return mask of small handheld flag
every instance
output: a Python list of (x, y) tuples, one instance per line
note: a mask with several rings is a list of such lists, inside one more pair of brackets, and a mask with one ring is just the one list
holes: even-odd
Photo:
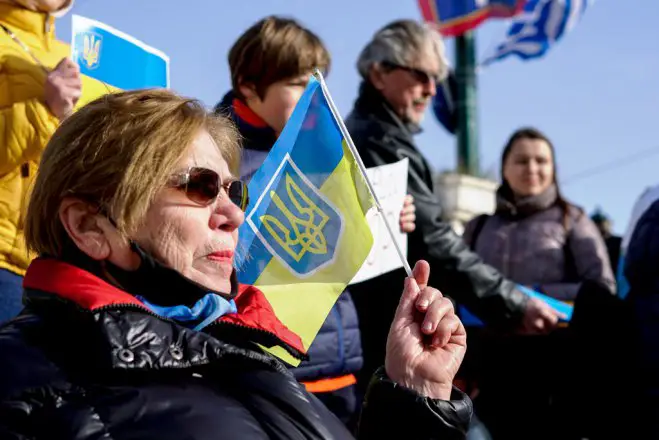
[[(240, 282), (257, 286), (266, 296), (281, 321), (292, 331), (300, 336), (306, 349), (310, 345), (339, 296), (361, 267), (371, 249), (373, 239), (365, 214), (377, 205), (363, 172), (364, 167), (350, 139), (320, 74), (316, 73), (318, 79), (312, 77), (287, 124), (265, 161), (250, 181), (249, 192), (257, 196), (246, 212), (246, 220), (240, 229), (236, 265)], [(268, 350), (293, 366), (300, 363), (282, 349), (275, 347)]]

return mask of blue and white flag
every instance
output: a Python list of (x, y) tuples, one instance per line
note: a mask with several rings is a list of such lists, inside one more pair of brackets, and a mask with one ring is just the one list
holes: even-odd
[(529, 0), (526, 4), (522, 13), (513, 19), (504, 42), (497, 46), (493, 54), (482, 63), (483, 66), (502, 60), (511, 55), (515, 55), (524, 60), (539, 58), (545, 55), (551, 46), (565, 35), (578, 23), (588, 7), (592, 4), (595, 0)]
[(72, 58), (79, 66), (82, 74), (96, 79), (118, 89), (125, 90), (159, 87), (169, 87), (169, 58), (162, 52), (126, 34), (103, 23), (77, 15), (72, 15)]

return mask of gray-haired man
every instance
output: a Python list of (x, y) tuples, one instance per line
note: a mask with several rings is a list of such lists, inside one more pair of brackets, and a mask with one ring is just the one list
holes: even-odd
[[(409, 157), (408, 192), (414, 196), (416, 207), (416, 230), (408, 236), (408, 260), (413, 262), (421, 258), (429, 261), (432, 269), (431, 284), (465, 305), (488, 324), (508, 328), (522, 324), (527, 331), (538, 333), (545, 332), (556, 326), (559, 317), (553, 310), (540, 301), (530, 298), (515, 288), (515, 284), (481, 261), (452, 230), (449, 224), (443, 221), (440, 202), (433, 190), (432, 172), (427, 161), (415, 146), (413, 136), (420, 131), (419, 126), (429, 102), (436, 92), (436, 84), (447, 75), (447, 64), (444, 57), (444, 46), (438, 34), (427, 26), (409, 20), (392, 22), (377, 32), (360, 54), (357, 66), (363, 81), (358, 98), (346, 124), (366, 166), (371, 167), (395, 162)], [(398, 301), (398, 288), (404, 275), (396, 271), (351, 287), (352, 292), (359, 314), (365, 363), (363, 371), (365, 378), (384, 361), (385, 345), (388, 329)]]

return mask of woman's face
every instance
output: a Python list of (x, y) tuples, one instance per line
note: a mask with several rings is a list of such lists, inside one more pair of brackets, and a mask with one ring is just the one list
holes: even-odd
[[(212, 290), (223, 292), (229, 292), (231, 288), (230, 278), (233, 268), (233, 260), (238, 238), (238, 228), (244, 221), (243, 211), (229, 199), (224, 188), (216, 200), (206, 206), (190, 200), (183, 189), (165, 188), (159, 194), (149, 211), (145, 222), (134, 238), (137, 243), (163, 264), (178, 271), (186, 277)], [(192, 167), (199, 167), (214, 171), (221, 177), (223, 184), (234, 179), (217, 145), (206, 131), (202, 131), (193, 142), (187, 155), (177, 168), (177, 173), (184, 173)]]
[(12, 0), (11, 2), (27, 9), (43, 12), (54, 12), (58, 11), (62, 9), (71, 3), (71, 0)]
[(518, 139), (514, 143), (508, 156), (505, 161), (503, 171), (504, 177), (515, 194), (519, 196), (532, 196), (540, 194), (553, 184), (554, 169), (552, 151), (549, 145), (546, 141), (538, 139)]

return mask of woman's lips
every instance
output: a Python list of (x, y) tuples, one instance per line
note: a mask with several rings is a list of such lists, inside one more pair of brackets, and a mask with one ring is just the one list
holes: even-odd
[(223, 250), (221, 251), (217, 251), (207, 255), (207, 259), (214, 261), (232, 261), (234, 256), (234, 252), (230, 250)]

